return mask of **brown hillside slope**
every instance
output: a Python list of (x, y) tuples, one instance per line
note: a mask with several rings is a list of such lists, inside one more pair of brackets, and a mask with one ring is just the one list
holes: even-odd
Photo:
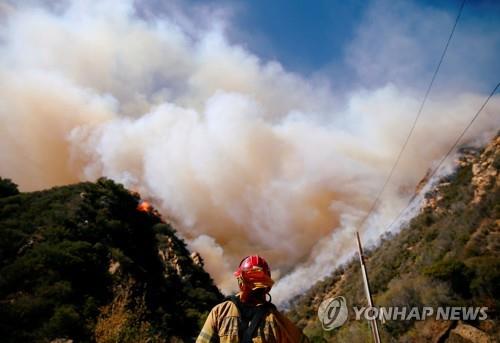
[[(367, 267), (376, 306), (488, 306), (488, 320), (463, 322), (428, 319), (421, 321), (387, 321), (379, 326), (383, 342), (494, 342), (499, 336), (498, 310), (500, 301), (500, 136), (496, 136), (484, 149), (463, 149), (455, 172), (441, 181), (426, 197), (420, 213), (406, 226), (399, 233), (383, 237), (379, 246), (367, 252)], [(304, 330), (314, 342), (371, 342), (370, 327), (365, 320), (355, 321), (351, 310), (349, 319), (342, 327), (329, 331), (324, 331), (317, 317), (317, 310), (321, 301), (327, 297), (342, 295), (347, 299), (348, 307), (366, 305), (358, 260), (354, 260), (335, 271), (328, 277), (315, 285), (304, 295), (294, 300), (289, 314)]]

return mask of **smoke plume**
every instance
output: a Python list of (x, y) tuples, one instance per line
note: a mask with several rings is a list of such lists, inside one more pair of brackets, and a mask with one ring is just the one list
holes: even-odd
[[(206, 267), (223, 291), (229, 292), (236, 286), (231, 273), (242, 257), (255, 252), (269, 259), (275, 278), (284, 277), (275, 288), (275, 298), (281, 303), (329, 272), (352, 251), (353, 230), (365, 214), (388, 173), (407, 134), (422, 97), (417, 76), (422, 70), (403, 69), (411, 49), (398, 56), (398, 41), (418, 52), (419, 39), (412, 40), (404, 26), (385, 46), (371, 47), (370, 31), (361, 30), (347, 52), (357, 78), (370, 81), (338, 94), (325, 79), (306, 77), (286, 70), (278, 61), (265, 61), (226, 38), (230, 23), (221, 15), (195, 29), (175, 12), (146, 20), (132, 1), (73, 1), (50, 8), (39, 3), (22, 6), (6, 3), (0, 7), (0, 175), (14, 179), (26, 191), (106, 176), (138, 191), (173, 221), (180, 233), (205, 259)], [(443, 155), (483, 101), (485, 94), (461, 87), (459, 93), (448, 90), (430, 98), (407, 149), (374, 217), (362, 232), (365, 238), (374, 239), (381, 233), (381, 224), (387, 224), (401, 209), (428, 168)], [(471, 140), (499, 128), (500, 98), (495, 96), (465, 138)], [(426, 40), (437, 30), (446, 31), (454, 16), (439, 12), (439, 28), (426, 27)], [(376, 18), (382, 12), (375, 7), (369, 15)], [(391, 78), (375, 84), (380, 75)], [(390, 73), (386, 72), (390, 61), (394, 66)]]

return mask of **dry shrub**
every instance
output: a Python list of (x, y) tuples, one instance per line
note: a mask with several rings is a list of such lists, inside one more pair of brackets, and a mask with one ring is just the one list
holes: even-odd
[(129, 280), (122, 285), (115, 286), (115, 297), (111, 304), (101, 307), (95, 330), (95, 338), (97, 343), (154, 343), (161, 343), (166, 341), (152, 332), (150, 323), (144, 319), (146, 312), (146, 307), (144, 297), (133, 299), (132, 292), (134, 284), (133, 280)]

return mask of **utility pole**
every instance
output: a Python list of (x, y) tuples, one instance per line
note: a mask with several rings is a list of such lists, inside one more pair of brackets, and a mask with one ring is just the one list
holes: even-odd
[[(361, 243), (358, 230), (355, 232), (356, 238), (361, 269), (362, 274), (364, 283), (364, 287), (367, 300), (369, 309), (373, 307), (373, 303), (369, 284), (368, 277), (364, 261), (364, 257)], [(374, 342), (379, 343), (381, 342), (379, 333), (378, 328), (377, 319), (375, 318), (370, 320), (371, 330)]]

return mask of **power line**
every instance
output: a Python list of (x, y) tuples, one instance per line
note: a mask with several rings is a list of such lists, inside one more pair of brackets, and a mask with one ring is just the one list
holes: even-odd
[(457, 26), (463, 10), (466, 0), (463, 0), (460, 6), (458, 14), (456, 18), (453, 26), (442, 53), (439, 61), (424, 96), (411, 127), (394, 163), (383, 185), (379, 191), (367, 214), (363, 219), (358, 228), (362, 228), (367, 219), (368, 219), (375, 209), (380, 198), (392, 177), (408, 144), (411, 137), (413, 133), (417, 123), (422, 113), (427, 100), (437, 75), (439, 71)]
[[(455, 149), (467, 131), (472, 125), (473, 123), (478, 117), (500, 86), (500, 81), (494, 88), (487, 98), (468, 124), (463, 130), (454, 143), (445, 155), (438, 164), (432, 171), (428, 177), (430, 181), (440, 168), (444, 162), (451, 154)], [(403, 214), (411, 205), (412, 202), (411, 199), (407, 206), (400, 211), (398, 215), (391, 223), (386, 229), (387, 232), (400, 218)]]

